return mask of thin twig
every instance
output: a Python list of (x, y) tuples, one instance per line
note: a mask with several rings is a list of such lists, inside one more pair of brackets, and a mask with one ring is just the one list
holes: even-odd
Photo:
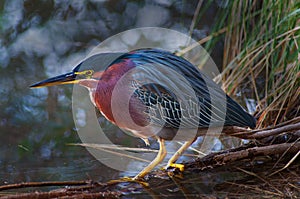
[(265, 179), (264, 178), (260, 176), (255, 173), (248, 171), (238, 167), (235, 168), (247, 174), (255, 177), (259, 179), (267, 184), (275, 190), (282, 196), (283, 196), (283, 193), (276, 188)]
[(23, 182), (14, 184), (2, 185), (0, 187), (0, 191), (12, 189), (22, 188), (33, 187), (53, 186), (65, 186), (80, 185), (84, 185), (91, 184), (91, 181), (53, 181), (51, 182)]
[(290, 166), (299, 155), (300, 153), (300, 149), (295, 156), (282, 168), (270, 174), (269, 177), (277, 173), (278, 173), (283, 170)]

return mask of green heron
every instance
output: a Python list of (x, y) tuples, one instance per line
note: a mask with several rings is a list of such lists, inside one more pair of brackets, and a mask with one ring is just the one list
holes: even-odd
[[(188, 133), (190, 128), (195, 127), (198, 129), (208, 128), (214, 119), (214, 126), (234, 126), (255, 128), (257, 121), (236, 102), (222, 91), (222, 89), (187, 60), (172, 53), (163, 50), (153, 49), (140, 49), (119, 55), (111, 61), (107, 68), (102, 71), (86, 70), (81, 70), (81, 65), (89, 60), (102, 55), (99, 54), (85, 60), (68, 73), (33, 84), (31, 87), (39, 87), (63, 84), (78, 84), (89, 89), (91, 100), (105, 118), (122, 129), (129, 130), (135, 135), (145, 140), (150, 137), (155, 137), (159, 143), (159, 151), (155, 159), (137, 175), (132, 179), (136, 180), (142, 178), (164, 159), (166, 155), (165, 140), (171, 140), (180, 129)], [(200, 135), (196, 134), (186, 138), (184, 143), (179, 149), (170, 159), (167, 166), (176, 167), (183, 169), (180, 165), (175, 163), (182, 154), (196, 139)], [(121, 83), (120, 90), (116, 96), (119, 100), (120, 107), (126, 107), (129, 109), (129, 116), (135, 125), (129, 122), (127, 113), (117, 109), (113, 110), (112, 102), (115, 88), (125, 75), (129, 77)], [(173, 87), (181, 90), (176, 92), (185, 94), (187, 84), (193, 90), (195, 97), (191, 98), (186, 94), (188, 97), (180, 99), (177, 97), (174, 90), (167, 88), (168, 85), (172, 85), (177, 82), (178, 85), (184, 84), (183, 88)], [(160, 66), (168, 70), (174, 71), (187, 82), (185, 83), (179, 83), (183, 80), (172, 78), (160, 71)], [(212, 97), (216, 101), (225, 100), (219, 104), (225, 104), (223, 111), (219, 109), (213, 116), (212, 109), (214, 106), (212, 103)], [(152, 82), (140, 83), (144, 79), (154, 79), (149, 76), (154, 76), (158, 73), (162, 73), (161, 77), (168, 79), (161, 81), (158, 77), (156, 82)], [(184, 99), (187, 99), (188, 103), (193, 105), (184, 108), (182, 104)], [(126, 100), (122, 101), (129, 94), (129, 105), (126, 106)], [(132, 92), (125, 91), (126, 86), (133, 88)], [(192, 108), (196, 109), (199, 111), (187, 110)], [(223, 113), (224, 117), (217, 117)], [(157, 125), (161, 129), (157, 132)], [(168, 82), (160, 85), (160, 82)], [(136, 71), (131, 74), (130, 71)]]

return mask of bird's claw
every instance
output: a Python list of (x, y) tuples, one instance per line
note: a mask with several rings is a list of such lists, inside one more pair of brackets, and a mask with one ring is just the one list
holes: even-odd
[(125, 182), (130, 182), (137, 183), (143, 186), (147, 187), (150, 185), (141, 178), (133, 177), (135, 178), (127, 177), (122, 177), (122, 178), (114, 180), (111, 180), (107, 183), (110, 184), (115, 184)]
[(165, 170), (168, 170), (170, 167), (173, 168), (179, 169), (180, 172), (183, 172), (184, 170), (184, 165), (182, 164), (170, 163), (172, 164), (168, 164), (165, 168)]
[(182, 164), (171, 163), (171, 164), (169, 163), (168, 165), (161, 169), (165, 170), (170, 178), (174, 178), (174, 177), (176, 178), (183, 179), (183, 173), (182, 173), (184, 170), (184, 165)]

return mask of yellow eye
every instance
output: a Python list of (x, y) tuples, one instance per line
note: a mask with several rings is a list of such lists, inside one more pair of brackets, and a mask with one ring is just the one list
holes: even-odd
[(83, 75), (87, 78), (91, 78), (94, 72), (93, 70), (86, 70), (79, 72), (75, 72), (76, 75)]

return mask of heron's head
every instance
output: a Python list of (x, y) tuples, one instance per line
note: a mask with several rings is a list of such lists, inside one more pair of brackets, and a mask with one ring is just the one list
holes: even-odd
[(79, 64), (70, 72), (50, 78), (36, 83), (31, 85), (30, 87), (33, 88), (38, 88), (42, 87), (59, 85), (66, 84), (77, 84), (81, 85), (90, 89), (93, 88), (97, 87), (97, 84), (102, 75), (103, 72), (110, 64), (113, 61), (118, 57), (124, 53), (100, 53), (95, 55), (94, 55), (84, 60)]

